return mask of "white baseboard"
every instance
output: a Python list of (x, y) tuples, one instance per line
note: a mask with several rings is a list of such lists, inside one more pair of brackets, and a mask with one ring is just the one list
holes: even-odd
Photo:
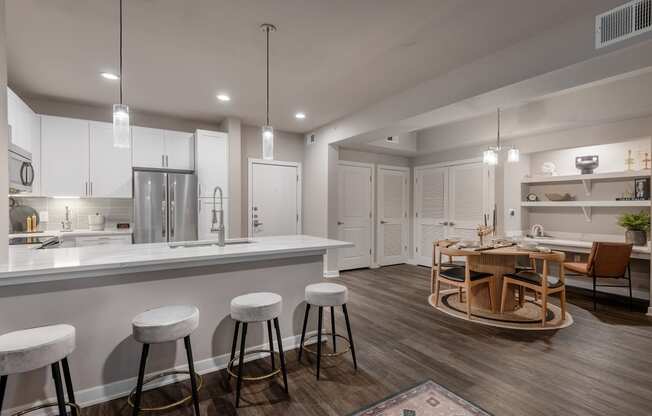
[(648, 316), (652, 316), (652, 306), (648, 307), (647, 317)]
[[(75, 391), (75, 397), (78, 405), (83, 408), (108, 401), (128, 395), (135, 385), (137, 376), (103, 385), (93, 387), (82, 390)], [(200, 374), (212, 373), (226, 368), (231, 354), (225, 354), (195, 362), (195, 371)], [(156, 388), (187, 379), (189, 375), (174, 375), (161, 378), (147, 385), (145, 390)], [(8, 416), (34, 406), (49, 402), (55, 402), (56, 398), (52, 397), (45, 400), (41, 400), (27, 405), (23, 405), (2, 411), (0, 416)], [(283, 338), (283, 350), (288, 351), (298, 348), (300, 341), (300, 335)], [(35, 416), (55, 416), (58, 412), (55, 407), (42, 409), (29, 413)], [(265, 352), (245, 357), (246, 362), (265, 357)], [(269, 344), (265, 343), (254, 347), (247, 348), (247, 351), (269, 349)], [(172, 370), (187, 371), (187, 364), (162, 371), (163, 372)], [(306, 339), (316, 334), (315, 330), (306, 333)], [(316, 337), (304, 344), (309, 345), (317, 342)], [(161, 372), (147, 374), (145, 378), (161, 373)]]
[(339, 270), (327, 270), (325, 271), (324, 272), (323, 277), (328, 279), (329, 278), (336, 278), (340, 277), (340, 273)]
[(371, 264), (369, 268), (372, 269), (377, 269), (381, 267), (379, 264), (375, 263), (373, 264)]
[(414, 258), (408, 258), (406, 261), (407, 264), (412, 265), (416, 265), (414, 266), (418, 265), (417, 260)]

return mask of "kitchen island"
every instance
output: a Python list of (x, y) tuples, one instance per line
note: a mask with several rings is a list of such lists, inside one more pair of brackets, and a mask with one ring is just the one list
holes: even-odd
[[(135, 384), (140, 348), (131, 336), (131, 319), (142, 311), (163, 305), (188, 304), (197, 306), (200, 311), (200, 323), (192, 338), (196, 370), (200, 373), (211, 372), (225, 367), (230, 349), (234, 324), (229, 315), (230, 302), (233, 297), (250, 292), (275, 292), (283, 297), (283, 312), (279, 319), (285, 348), (289, 350), (298, 345), (304, 310), (304, 289), (306, 285), (321, 281), (323, 274), (323, 256), (328, 249), (351, 247), (350, 243), (300, 235), (232, 241), (222, 248), (205, 241), (171, 245), (166, 243), (66, 248), (46, 250), (20, 250), (11, 252), (8, 264), (0, 265), (0, 333), (37, 326), (65, 323), (75, 326), (77, 333), (77, 348), (70, 358), (71, 371), (77, 392), (78, 404), (87, 405), (126, 395)], [(48, 373), (43, 369), (15, 377), (9, 384), (4, 408), (16, 410), (55, 395)], [(151, 373), (185, 366), (184, 345), (165, 344), (153, 347), (146, 372)], [(247, 339), (248, 348), (258, 349), (267, 343), (264, 328), (253, 325)], [(162, 379), (163, 383), (172, 382), (172, 378)]]

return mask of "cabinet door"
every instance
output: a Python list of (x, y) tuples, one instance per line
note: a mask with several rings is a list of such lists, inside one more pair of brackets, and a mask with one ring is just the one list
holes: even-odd
[(182, 170), (194, 170), (194, 137), (193, 133), (170, 131), (166, 130), (164, 133), (165, 139), (166, 168)]
[(89, 122), (81, 120), (49, 116), (41, 116), (42, 158), (42, 195), (47, 196), (88, 196), (89, 168)]
[(132, 198), (132, 175), (131, 152), (130, 148), (117, 148), (113, 146), (113, 125), (108, 123), (90, 122), (90, 194), (94, 197), (119, 198)]
[(164, 168), (165, 141), (164, 130), (148, 128), (134, 126), (132, 130), (133, 158), (133, 167), (156, 168)]
[(226, 133), (215, 132), (197, 131), (195, 139), (196, 152), (195, 163), (195, 169), (198, 177), (199, 189), (199, 197), (212, 197), (214, 188), (219, 185), (222, 188), (225, 198), (230, 195), (228, 188), (228, 137)]
[(31, 140), (31, 123), (32, 111), (14, 92), (7, 88), (7, 111), (8, 123), (11, 128), (11, 143), (30, 152), (32, 151)]

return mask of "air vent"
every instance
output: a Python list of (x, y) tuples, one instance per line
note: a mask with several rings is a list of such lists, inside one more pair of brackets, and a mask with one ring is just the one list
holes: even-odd
[(398, 143), (399, 141), (399, 136), (389, 136), (387, 137), (386, 137), (385, 141), (389, 143)]
[(634, 0), (597, 16), (596, 17), (595, 39), (596, 49), (601, 48), (638, 35), (645, 32), (652, 30), (652, 0)]

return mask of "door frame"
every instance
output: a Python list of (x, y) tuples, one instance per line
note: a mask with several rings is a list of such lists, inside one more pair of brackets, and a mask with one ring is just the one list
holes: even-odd
[(251, 239), (253, 236), (253, 226), (252, 228), (253, 212), (252, 206), (253, 200), (253, 168), (255, 164), (276, 166), (295, 167), (297, 171), (297, 235), (302, 234), (302, 164), (299, 162), (295, 162), (259, 159), (255, 158), (248, 158), (248, 203), (247, 208), (247, 234)]
[[(371, 200), (370, 207), (371, 211), (370, 226), (370, 247), (371, 251), (370, 260), (370, 268), (379, 268), (376, 258), (376, 246), (374, 243), (376, 240), (376, 236), (374, 224), (375, 224), (377, 215), (376, 210), (376, 193), (375, 189), (376, 185), (376, 165), (372, 163), (356, 162), (352, 161), (338, 160), (337, 164), (339, 176), (339, 166), (360, 167), (369, 168), (371, 173), (371, 182), (370, 186), (371, 190)], [(337, 190), (338, 206), (338, 210), (336, 222), (340, 220), (339, 205), (339, 185)], [(339, 256), (338, 257), (338, 269), (340, 269)], [(339, 237), (339, 226), (336, 226), (338, 231), (338, 239)]]
[[(403, 255), (403, 259), (406, 263), (410, 257), (409, 248), (409, 229), (410, 227), (408, 214), (410, 210), (410, 205), (409, 196), (411, 183), (410, 176), (410, 168), (405, 166), (383, 165), (377, 165), (377, 170), (378, 178), (380, 178), (380, 170), (382, 169), (402, 172), (406, 174), (406, 182), (404, 188), (403, 201), (405, 205), (405, 211), (403, 233), (402, 237), (407, 247), (402, 251)], [(376, 244), (375, 251), (377, 254), (376, 262), (379, 266), (383, 266), (381, 251), (381, 229), (380, 218), (376, 222)], [(377, 211), (375, 216), (379, 217), (381, 199), (379, 197), (376, 202), (376, 206), (375, 210)], [(378, 187), (380, 184), (380, 179), (378, 179)], [(380, 195), (380, 187), (378, 190), (378, 195)]]

